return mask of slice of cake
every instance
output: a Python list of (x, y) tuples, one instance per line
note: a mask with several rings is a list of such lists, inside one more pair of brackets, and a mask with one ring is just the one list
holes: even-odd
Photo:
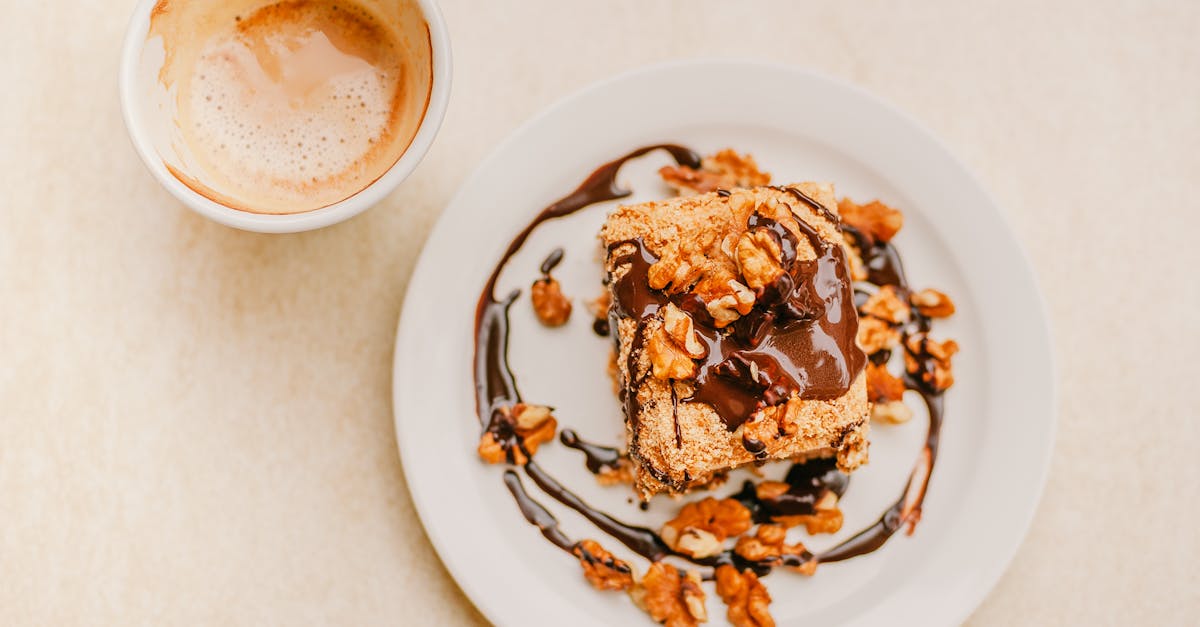
[(611, 302), (609, 323), (615, 340), (619, 393), (625, 409), (629, 455), (636, 465), (636, 488), (643, 499), (661, 491), (681, 492), (708, 483), (730, 469), (756, 461), (836, 455), (839, 467), (848, 472), (866, 461), (868, 405), (864, 375), (865, 355), (855, 343), (858, 321), (831, 185), (804, 183), (791, 186), (724, 190), (617, 208), (601, 230)]

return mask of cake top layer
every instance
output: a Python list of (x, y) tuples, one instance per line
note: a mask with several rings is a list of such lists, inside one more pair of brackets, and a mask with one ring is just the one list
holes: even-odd
[[(678, 401), (706, 403), (712, 406), (732, 431), (761, 409), (786, 402), (790, 398), (829, 400), (844, 396), (861, 372), (867, 359), (856, 343), (857, 321), (849, 272), (842, 247), (831, 186), (807, 183), (785, 187), (764, 187), (714, 192), (618, 208), (610, 217), (601, 234), (613, 279), (613, 312), (616, 317), (644, 322), (657, 317), (662, 324), (643, 325), (632, 343), (647, 352), (655, 378), (690, 382), (691, 394)], [(629, 420), (637, 421), (636, 408), (627, 407)]]

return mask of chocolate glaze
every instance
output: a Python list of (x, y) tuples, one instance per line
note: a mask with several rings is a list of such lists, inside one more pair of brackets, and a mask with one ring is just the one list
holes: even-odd
[[(922, 503), (935, 458), (944, 411), (942, 393), (927, 387), (918, 377), (906, 376), (906, 385), (919, 393), (929, 409), (930, 421), (925, 446), (899, 500), (873, 525), (817, 557), (809, 553), (750, 563), (728, 550), (701, 560), (673, 553), (655, 532), (628, 524), (592, 508), (531, 461), (524, 466), (526, 473), (545, 493), (584, 516), (603, 531), (646, 559), (656, 560), (672, 555), (706, 566), (729, 564), (765, 575), (775, 566), (800, 566), (814, 559), (832, 563), (876, 550), (907, 523), (910, 533), (920, 517)], [(498, 275), (536, 227), (547, 220), (566, 216), (594, 203), (623, 197), (631, 193), (615, 185), (616, 174), (626, 161), (660, 148), (669, 152), (679, 164), (699, 168), (699, 154), (674, 144), (645, 147), (600, 167), (572, 193), (545, 209), (513, 239), (488, 279), (477, 305), (475, 323), (475, 377), (477, 414), (486, 429), (511, 440), (515, 448), (523, 445), (497, 410), (522, 400), (508, 362), (508, 309), (520, 293), (517, 290), (498, 300), (494, 293)], [(797, 275), (840, 279), (847, 273), (839, 246), (817, 246), (808, 226), (798, 221), (817, 253), (816, 267), (787, 272), (792, 282), (784, 281), (758, 298), (774, 299), (768, 313), (796, 323), (808, 322), (822, 303), (826, 317), (840, 312), (844, 321), (846, 308), (859, 305), (868, 293), (856, 290), (853, 297), (843, 291), (836, 300), (836, 309), (826, 297), (830, 287), (819, 278), (797, 288)], [(750, 508), (756, 522), (768, 522), (772, 516), (808, 514), (826, 489), (843, 495), (850, 477), (836, 470), (831, 459), (794, 464), (785, 479), (790, 489), (783, 496), (767, 501), (758, 499), (751, 481), (733, 496)], [(844, 223), (839, 226), (859, 244), (872, 283), (908, 289), (898, 251), (888, 242), (875, 242)], [(572, 553), (577, 545), (559, 529), (556, 517), (529, 496), (515, 470), (505, 471), (504, 481), (525, 518), (556, 546)], [(642, 281), (616, 285), (617, 298), (604, 331), (612, 333), (618, 312), (640, 320), (666, 302)], [(564, 430), (560, 437), (564, 445), (584, 452), (588, 469), (595, 473), (616, 464), (621, 454), (616, 449), (583, 442), (572, 430)], [(720, 335), (734, 339), (706, 337), (710, 347), (721, 342), (740, 342), (755, 350), (762, 344), (755, 327), (766, 322), (752, 319)], [(644, 273), (656, 259), (638, 241), (619, 263), (631, 263), (631, 272)], [(698, 331), (713, 326), (701, 304), (682, 297), (676, 304), (693, 315)], [(751, 226), (768, 228), (783, 248), (794, 251), (795, 241), (778, 226), (762, 220)], [(799, 190), (783, 188), (836, 224), (837, 218)], [(928, 331), (930, 320), (916, 312), (903, 334)], [(933, 366), (923, 341), (912, 355), (923, 369)], [(854, 374), (862, 367), (851, 350), (841, 365)], [(543, 263), (543, 274), (549, 273), (562, 257), (559, 248)], [(622, 399), (632, 420), (636, 415), (635, 399)], [(751, 439), (746, 444), (749, 451), (761, 444)], [(634, 347), (641, 346), (641, 338), (635, 338)], [(803, 381), (806, 391), (813, 385)]]
[[(808, 223), (798, 219), (797, 225), (815, 253), (816, 259), (799, 259), (797, 237), (779, 222), (754, 214), (748, 219), (748, 229), (764, 229), (780, 245), (784, 274), (772, 285), (760, 291), (754, 310), (726, 329), (718, 329), (702, 302), (693, 293), (670, 296), (649, 287), (648, 271), (658, 259), (639, 239), (616, 243), (608, 250), (614, 267), (628, 265), (628, 271), (615, 283), (610, 329), (618, 316), (638, 320), (638, 326), (628, 357), (626, 372), (635, 374), (646, 323), (669, 301), (690, 314), (706, 355), (700, 362), (692, 394), (680, 401), (708, 403), (732, 432), (759, 409), (783, 403), (794, 394), (805, 399), (833, 399), (845, 394), (865, 364), (865, 356), (856, 344), (857, 319), (843, 247), (826, 241)], [(637, 394), (625, 399), (626, 416), (636, 428)], [(806, 202), (821, 206), (798, 190), (781, 187)], [(641, 382), (631, 382), (630, 389), (637, 389)]]

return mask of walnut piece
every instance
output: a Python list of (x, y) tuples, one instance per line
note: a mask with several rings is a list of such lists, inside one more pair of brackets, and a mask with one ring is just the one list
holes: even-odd
[(713, 155), (704, 157), (699, 170), (684, 166), (669, 166), (661, 168), (659, 172), (664, 181), (680, 195), (689, 195), (714, 191), (718, 189), (729, 189), (767, 185), (770, 181), (769, 173), (761, 172), (751, 155), (740, 155), (731, 149), (724, 149)]
[(896, 325), (903, 324), (909, 321), (911, 317), (911, 309), (908, 303), (901, 298), (897, 288), (887, 284), (870, 296), (866, 302), (859, 309), (861, 314), (874, 317)]
[(668, 304), (659, 310), (662, 317), (662, 327), (668, 337), (690, 357), (696, 359), (704, 357), (707, 353), (705, 346), (701, 344), (694, 330), (693, 320), (689, 315), (672, 303)]
[(748, 560), (756, 562), (777, 563), (782, 555), (803, 556), (806, 550), (803, 544), (786, 544), (787, 526), (778, 524), (761, 524), (753, 536), (744, 535), (739, 538), (734, 549), (735, 553)]
[(652, 374), (657, 378), (663, 380), (671, 379), (686, 380), (693, 378), (697, 374), (698, 366), (692, 359), (704, 356), (704, 348), (696, 338), (690, 317), (673, 305), (669, 304), (660, 311), (662, 315), (662, 323), (649, 332), (645, 342), (645, 350), (651, 365)]
[[(944, 391), (953, 385), (954, 381), (951, 366), (951, 358), (960, 349), (954, 340), (937, 341), (930, 338), (924, 333), (910, 335), (906, 340), (905, 363), (906, 371), (936, 391)], [(927, 355), (929, 359), (917, 359)]]
[(550, 277), (544, 277), (534, 282), (531, 288), (531, 300), (535, 313), (543, 325), (550, 327), (557, 327), (566, 323), (571, 315), (572, 305), (570, 301), (562, 292), (558, 281)]
[(901, 333), (899, 329), (882, 320), (872, 317), (862, 317), (859, 321), (857, 336), (857, 341), (861, 349), (869, 355), (879, 351), (891, 349), (899, 344), (901, 337)]
[(910, 295), (910, 302), (921, 314), (931, 318), (944, 318), (953, 315), (956, 309), (954, 304), (947, 295), (939, 291), (931, 289), (925, 289)]
[(610, 292), (604, 291), (596, 298), (585, 303), (590, 313), (597, 319), (607, 319), (612, 300)]
[(756, 298), (755, 293), (743, 284), (731, 279), (725, 283), (728, 290), (725, 294), (706, 300), (706, 309), (713, 318), (716, 327), (722, 328), (737, 320), (740, 316), (748, 314), (753, 308)]
[(493, 464), (507, 462), (523, 466), (537, 450), (540, 445), (553, 439), (557, 428), (557, 423), (549, 407), (522, 403), (518, 403), (509, 408), (502, 408), (493, 415), (492, 422), (481, 437), (477, 450), (480, 457), (485, 461)]
[(767, 480), (761, 482), (755, 486), (756, 496), (759, 500), (766, 500), (768, 501), (777, 499), (790, 491), (790, 484), (779, 481)]
[(842, 198), (838, 203), (839, 213), (843, 222), (876, 241), (885, 242), (890, 241), (903, 226), (903, 215), (900, 211), (890, 207), (876, 200), (862, 205), (857, 204), (847, 198)]
[(757, 228), (742, 234), (737, 244), (735, 260), (747, 286), (759, 292), (776, 281), (784, 272), (782, 265), (782, 253), (779, 243), (775, 241), (770, 232), (763, 228)]
[(736, 627), (774, 627), (775, 623), (769, 612), (770, 594), (752, 571), (739, 572), (734, 566), (726, 564), (718, 567), (715, 571), (717, 593), (728, 606), (727, 619)]
[(901, 400), (906, 389), (905, 385), (901, 379), (891, 374), (885, 365), (879, 365), (869, 362), (866, 367), (866, 377), (868, 400), (872, 403), (885, 403)]
[(912, 410), (901, 400), (895, 400), (876, 403), (872, 406), (871, 420), (876, 421), (880, 421), (891, 424), (902, 424), (908, 422), (913, 416)]
[[(779, 405), (763, 408), (742, 425), (742, 438), (758, 440), (768, 446), (768, 451), (773, 450), (771, 445), (781, 439), (795, 435), (800, 429), (799, 410), (799, 404), (784, 403)], [(757, 367), (752, 361), (751, 373), (756, 372)]]
[[(685, 243), (671, 240), (659, 252), (659, 259), (649, 267), (647, 274), (648, 282), (653, 289), (663, 290), (670, 294), (682, 292), (692, 287), (703, 275), (706, 267), (707, 251), (713, 242), (707, 240), (689, 241)], [(715, 234), (708, 235), (709, 239), (715, 239)]]
[(600, 472), (595, 475), (597, 482), (601, 485), (605, 486), (621, 484), (630, 484), (634, 481), (635, 473), (633, 463), (625, 454), (618, 458), (616, 467), (603, 467)]
[(650, 567), (642, 580), (629, 589), (630, 597), (638, 607), (647, 612), (654, 621), (669, 627), (693, 627), (707, 620), (704, 591), (700, 588), (700, 575), (694, 571), (690, 571), (683, 577), (674, 566), (661, 562), (654, 562)]
[(751, 527), (751, 513), (744, 505), (733, 499), (718, 500), (712, 497), (708, 497), (700, 501), (686, 504), (679, 512), (675, 518), (665, 524), (660, 531), (660, 535), (666, 544), (673, 550), (697, 558), (707, 557), (720, 552), (724, 541), (729, 537), (740, 535)]
[(589, 539), (581, 541), (573, 548), (572, 552), (580, 561), (586, 579), (598, 590), (628, 590), (634, 585), (633, 572), (629, 564), (616, 558), (595, 541)]

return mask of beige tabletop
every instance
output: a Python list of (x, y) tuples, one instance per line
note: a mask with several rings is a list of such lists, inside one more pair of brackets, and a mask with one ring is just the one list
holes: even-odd
[(1193, 2), (864, 2), (592, 1), (442, 2), (454, 42), (453, 101), (432, 151), (409, 181), (373, 210), (338, 226), (299, 235), (258, 235), (218, 226), (181, 207), (148, 174), (125, 137), (116, 90), (119, 45), (134, 1), (77, 3), (8, 1), (0, 21), (0, 553), (0, 624), (476, 624), (484, 621), (444, 571), (418, 523), (398, 460), (391, 413), (390, 376), (394, 334), (408, 276), (439, 211), (486, 152), (520, 123), (562, 96), (606, 76), (657, 61), (698, 56), (768, 59), (807, 67), (860, 84), (919, 118), (977, 173), (1004, 208), (1035, 266), (1053, 320), (1061, 396), (1056, 450), (1048, 485), (1027, 539), (1007, 573), (970, 624), (1184, 624), (1200, 615), (1196, 356), (1200, 354), (1200, 252), (1200, 5)]

